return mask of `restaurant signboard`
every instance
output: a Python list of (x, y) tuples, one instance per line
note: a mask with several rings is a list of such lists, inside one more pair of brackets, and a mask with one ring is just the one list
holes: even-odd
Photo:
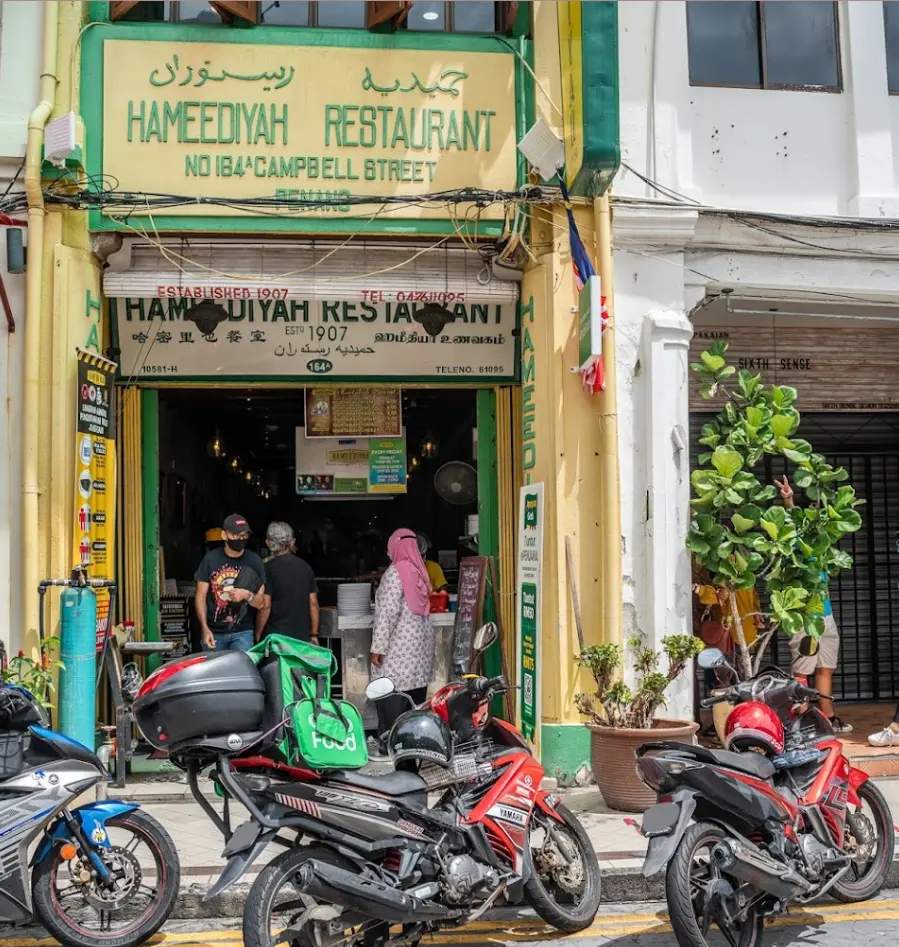
[[(512, 191), (516, 182), (514, 57), (508, 53), (447, 48), (436, 57), (433, 50), (392, 48), (380, 54), (377, 47), (276, 45), (264, 43), (154, 41), (85, 37), (91, 50), (99, 43), (98, 70), (102, 70), (102, 175), (118, 182), (117, 190), (158, 195), (187, 195), (197, 200), (181, 205), (130, 207), (130, 215), (149, 214), (231, 217), (293, 214), (305, 218), (359, 215), (350, 197), (372, 197), (360, 212), (370, 217), (380, 197), (412, 197), (466, 187)], [(426, 207), (412, 202), (391, 205), (389, 218), (449, 217), (445, 202)], [(482, 209), (483, 217), (503, 217), (502, 204)], [(265, 198), (267, 205), (250, 209), (240, 201)], [(289, 208), (277, 202), (290, 200), (310, 203)], [(113, 205), (106, 208), (108, 215), (123, 212)]]

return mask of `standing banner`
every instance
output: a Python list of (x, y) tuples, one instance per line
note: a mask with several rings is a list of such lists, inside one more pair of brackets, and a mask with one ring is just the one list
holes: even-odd
[(522, 486), (520, 493), (518, 538), (517, 581), (517, 643), (520, 689), (520, 728), (524, 737), (535, 744), (539, 743), (540, 713), (539, 662), (542, 602), (540, 598), (543, 549), (543, 524), (544, 518), (543, 483)]
[[(94, 353), (77, 349), (77, 385), (75, 516), (73, 562), (75, 566), (84, 566), (91, 579), (112, 579), (114, 564), (113, 552), (116, 484), (114, 381), (117, 368), (115, 363)], [(110, 599), (108, 589), (97, 589), (97, 652), (101, 651), (107, 628)]]

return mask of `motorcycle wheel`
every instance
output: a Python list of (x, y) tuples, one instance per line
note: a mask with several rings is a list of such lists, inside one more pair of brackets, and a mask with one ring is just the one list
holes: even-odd
[(61, 846), (55, 846), (51, 854), (34, 867), (32, 878), (35, 913), (51, 935), (68, 947), (132, 947), (145, 941), (155, 933), (169, 917), (179, 892), (180, 869), (177, 851), (171, 837), (156, 820), (144, 812), (136, 810), (108, 820), (105, 824), (110, 843), (110, 849), (101, 850), (106, 864), (115, 870), (117, 876), (111, 885), (104, 885), (92, 877), (86, 883), (80, 880), (81, 863), (78, 857), (68, 863), (61, 858)]
[(382, 922), (361, 921), (352, 927), (344, 927), (338, 918), (334, 922), (314, 921), (303, 926), (296, 936), (288, 936), (285, 932), (298, 922), (304, 912), (326, 902), (319, 902), (299, 890), (294, 880), (304, 862), (313, 858), (343, 869), (352, 870), (353, 864), (324, 846), (290, 849), (277, 857), (260, 872), (250, 891), (245, 904), (243, 919), (243, 947), (272, 947), (285, 943), (292, 947), (330, 947), (335, 944), (350, 947), (381, 947), (390, 929)]
[[(569, 933), (581, 931), (592, 923), (599, 909), (601, 900), (601, 871), (591, 842), (579, 820), (563, 805), (557, 805), (556, 810), (563, 819), (564, 829), (539, 809), (535, 809), (529, 827), (525, 850), (525, 892), (527, 899), (541, 918), (556, 929)], [(554, 838), (550, 830), (561, 833), (562, 839)], [(567, 855), (576, 857), (577, 863), (573, 866)], [(568, 854), (560, 850), (560, 845), (570, 848)]]
[(724, 879), (717, 868), (711, 861), (711, 849), (728, 835), (724, 830), (710, 823), (697, 823), (688, 828), (668, 866), (666, 881), (666, 894), (671, 924), (680, 947), (758, 947), (762, 942), (764, 919), (754, 908), (750, 909), (744, 921), (725, 924), (726, 930), (713, 918), (707, 900), (709, 886)]
[(862, 804), (856, 811), (849, 813), (844, 841), (844, 851), (855, 857), (846, 876), (831, 889), (831, 894), (838, 900), (849, 903), (867, 900), (875, 896), (885, 883), (894, 856), (895, 838), (892, 814), (888, 804), (880, 790), (868, 780), (857, 791)]

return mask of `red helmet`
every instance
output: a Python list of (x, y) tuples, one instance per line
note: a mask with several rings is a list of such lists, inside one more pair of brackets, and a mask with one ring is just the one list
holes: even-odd
[(734, 752), (759, 751), (767, 755), (778, 755), (784, 752), (785, 740), (784, 726), (775, 711), (766, 704), (757, 701), (753, 701), (737, 705), (727, 719), (725, 733), (725, 748)]

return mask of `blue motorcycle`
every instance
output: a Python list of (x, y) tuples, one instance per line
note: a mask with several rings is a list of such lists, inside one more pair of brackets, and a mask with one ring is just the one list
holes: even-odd
[[(93, 750), (48, 728), (45, 713), (25, 688), (0, 684), (0, 924), (23, 925), (37, 918), (58, 941), (72, 947), (130, 947), (149, 939), (167, 919), (178, 895), (180, 872), (177, 850), (168, 832), (135, 804), (109, 800), (69, 809), (73, 801), (109, 776)], [(28, 851), (42, 833), (30, 861)]]

